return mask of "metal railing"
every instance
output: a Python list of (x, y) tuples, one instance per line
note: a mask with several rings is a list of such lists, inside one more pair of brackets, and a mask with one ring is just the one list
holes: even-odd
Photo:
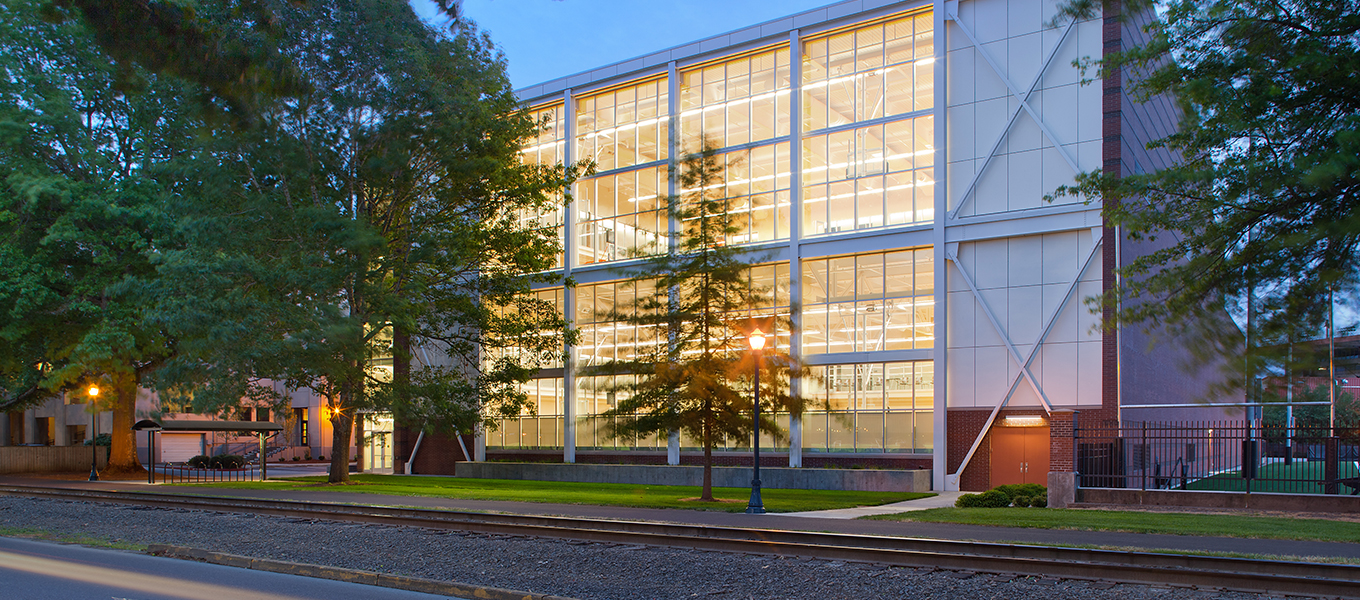
[(1360, 494), (1360, 429), (1339, 428), (1262, 426), (1260, 422), (1234, 421), (1157, 422), (1141, 421), (1074, 427), (1074, 447), (1079, 488), (1161, 489), (1295, 493), (1300, 494)]
[(159, 483), (191, 483), (236, 482), (255, 481), (259, 480), (260, 466), (258, 462), (254, 462), (235, 469), (219, 469), (195, 467), (181, 464), (162, 463), (153, 465), (155, 481)]

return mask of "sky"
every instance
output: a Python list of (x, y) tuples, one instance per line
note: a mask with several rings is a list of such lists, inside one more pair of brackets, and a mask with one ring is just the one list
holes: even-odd
[[(514, 88), (518, 89), (775, 19), (835, 3), (829, 0), (464, 0), (464, 12), (501, 47), (507, 59), (509, 75)], [(436, 13), (428, 0), (411, 0), (418, 13), (432, 19)]]

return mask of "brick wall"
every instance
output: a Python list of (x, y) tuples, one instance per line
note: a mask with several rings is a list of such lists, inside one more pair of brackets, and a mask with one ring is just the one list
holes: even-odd
[[(1122, 147), (1124, 91), (1122, 85), (1122, 73), (1117, 71), (1106, 74), (1102, 82), (1102, 170), (1106, 176), (1118, 176), (1122, 174)], [(1118, 337), (1111, 331), (1106, 331), (1102, 339), (1101, 359), (1102, 369), (1102, 409), (1111, 409), (1119, 405), (1118, 358)], [(1104, 5), (1103, 36), (1103, 53), (1107, 55), (1122, 50), (1123, 28), (1120, 0), (1105, 0)], [(1116, 231), (1107, 219), (1103, 219), (1102, 276), (1102, 292), (1107, 293), (1115, 287), (1118, 262)], [(1103, 323), (1114, 323), (1114, 308), (1107, 304), (1102, 311)], [(1116, 206), (1118, 199), (1102, 198), (1103, 209), (1107, 211)]]
[(1075, 412), (1068, 410), (1055, 410), (1049, 418), (1050, 436), (1050, 472), (1059, 472), (1068, 473), (1075, 472), (1075, 460), (1073, 442), (1073, 419)]
[[(990, 410), (958, 410), (949, 410), (948, 416), (949, 432), (948, 437), (947, 458), (948, 472), (952, 474), (957, 470), (990, 415)], [(960, 478), (959, 486), (962, 491), (980, 491), (988, 489), (990, 456), (990, 440), (985, 438)]]

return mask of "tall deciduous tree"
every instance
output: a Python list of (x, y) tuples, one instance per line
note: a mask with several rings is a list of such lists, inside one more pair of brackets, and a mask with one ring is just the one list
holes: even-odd
[[(1360, 77), (1360, 3), (1325, 0), (1174, 0), (1154, 11), (1147, 0), (1127, 0), (1105, 8), (1152, 16), (1149, 42), (1096, 60), (1104, 75), (1122, 72), (1140, 98), (1167, 95), (1178, 101), (1183, 113), (1178, 132), (1152, 144), (1178, 154), (1180, 162), (1162, 171), (1117, 175), (1095, 172), (1080, 175), (1077, 183), (1056, 193), (1117, 200), (1104, 213), (1132, 239), (1151, 241), (1161, 249), (1134, 259), (1123, 268), (1122, 286), (1103, 299), (1122, 321), (1169, 325), (1176, 332), (1221, 312), (1226, 301), (1233, 310), (1252, 304), (1251, 345), (1259, 354), (1264, 346), (1315, 337), (1326, 320), (1330, 291), (1354, 291), (1360, 270)], [(1066, 16), (1090, 15), (1099, 2), (1078, 0), (1065, 5)], [(1206, 347), (1237, 353), (1241, 344), (1209, 342)], [(1260, 361), (1238, 361), (1237, 368), (1257, 373)]]
[[(754, 433), (752, 376), (757, 364), (747, 340), (757, 326), (770, 336), (776, 326), (787, 326), (787, 315), (776, 315), (768, 296), (774, 292), (752, 287), (751, 268), (760, 258), (732, 242), (741, 231), (736, 227), (732, 202), (726, 198), (723, 171), (715, 151), (706, 143), (701, 151), (684, 157), (674, 175), (683, 194), (668, 199), (668, 214), (681, 228), (670, 240), (670, 246), (647, 258), (643, 266), (629, 271), (629, 281), (636, 289), (636, 303), (603, 316), (608, 320), (633, 324), (639, 328), (639, 348), (647, 348), (628, 360), (617, 360), (582, 370), (584, 375), (617, 374), (630, 375), (632, 383), (619, 386), (625, 397), (603, 415), (611, 418), (615, 435), (634, 435), (683, 431), (701, 442), (704, 450), (702, 500), (712, 501), (713, 447), (724, 437), (747, 439)], [(763, 353), (760, 399), (763, 411), (759, 429), (781, 439), (785, 436), (772, 415), (777, 411), (800, 415), (805, 402), (790, 392), (789, 378), (808, 375), (805, 368), (775, 347)]]
[[(212, 202), (187, 204), (184, 222), (197, 243), (166, 259), (165, 267), (180, 275), (169, 279), (214, 291), (167, 295), (161, 312), (196, 343), (166, 371), (182, 382), (214, 381), (195, 390), (199, 406), (230, 403), (262, 376), (292, 388), (308, 387), (329, 398), (333, 438), (330, 481), (346, 481), (355, 416), (368, 411), (389, 410), (405, 421), (448, 432), (460, 431), (500, 414), (518, 414), (526, 399), (514, 384), (527, 379), (549, 355), (561, 353), (562, 315), (525, 293), (561, 250), (554, 231), (523, 215), (549, 213), (567, 180), (568, 170), (520, 164), (519, 145), (536, 127), (512, 95), (501, 59), (487, 38), (468, 25), (452, 33), (431, 29), (400, 0), (314, 1), (299, 5), (275, 4), (282, 53), (294, 63), (312, 92), (283, 102), (265, 114), (267, 124), (247, 148), (223, 154), (224, 168), (247, 183), (239, 194), (219, 194), (209, 178), (195, 183)], [(487, 352), (512, 345), (514, 353)], [(411, 369), (413, 348), (422, 359)]]
[(184, 89), (141, 72), (123, 73), (93, 47), (91, 34), (72, 19), (54, 25), (43, 21), (32, 3), (9, 2), (0, 7), (0, 155), (0, 316), (0, 410), (21, 409), (60, 393), (93, 383), (112, 392), (102, 405), (115, 413), (110, 467), (115, 470), (139, 470), (131, 427), (139, 385), (175, 352), (176, 340), (144, 317), (140, 282), (154, 274), (159, 233), (167, 229), (161, 206), (166, 194), (163, 169), (194, 144), (197, 121), (184, 110)]

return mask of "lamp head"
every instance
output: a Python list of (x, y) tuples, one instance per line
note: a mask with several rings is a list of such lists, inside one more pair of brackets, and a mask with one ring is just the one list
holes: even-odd
[(87, 394), (92, 398), (98, 397), (100, 390), (96, 385), (91, 385), (87, 390)]
[(758, 329), (755, 329), (751, 334), (749, 338), (749, 342), (752, 349), (758, 351), (764, 347), (766, 340), (765, 334)]

